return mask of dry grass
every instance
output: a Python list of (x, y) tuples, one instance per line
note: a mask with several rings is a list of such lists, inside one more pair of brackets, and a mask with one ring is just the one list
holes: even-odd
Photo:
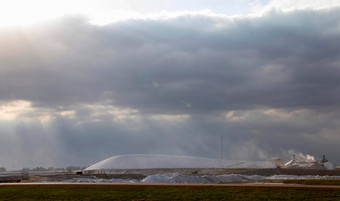
[(72, 185), (8, 185), (0, 186), (0, 190), (1, 200), (340, 200), (340, 189), (315, 188), (275, 187), (225, 186), (190, 186), (142, 185), (79, 185), (76, 184)]

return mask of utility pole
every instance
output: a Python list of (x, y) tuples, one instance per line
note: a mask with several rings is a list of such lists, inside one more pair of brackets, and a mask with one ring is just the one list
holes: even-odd
[(221, 159), (223, 159), (223, 136), (221, 136)]

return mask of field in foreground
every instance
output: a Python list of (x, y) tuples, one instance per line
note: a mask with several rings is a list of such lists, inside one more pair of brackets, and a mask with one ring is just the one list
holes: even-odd
[(307, 186), (303, 187), (293, 186), (274, 186), (226, 185), (145, 185), (95, 184), (71, 184), (66, 185), (62, 184), (50, 184), (48, 185), (40, 184), (32, 185), (0, 185), (0, 200), (340, 200), (340, 188), (322, 187), (315, 187)]

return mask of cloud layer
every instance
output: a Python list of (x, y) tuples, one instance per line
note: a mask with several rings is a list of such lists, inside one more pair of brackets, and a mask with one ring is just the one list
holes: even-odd
[(84, 16), (70, 16), (34, 27), (0, 30), (0, 93), (1, 143), (2, 155), (7, 167), (31, 166), (37, 164), (58, 166), (73, 163), (85, 165), (115, 154), (138, 153), (182, 154), (186, 155), (218, 157), (220, 150), (215, 147), (219, 145), (219, 136), (225, 136), (225, 156), (234, 159), (264, 159), (277, 155), (283, 155), (291, 149), (318, 155), (329, 154), (332, 160), (340, 162), (335, 152), (340, 143), (338, 133), (340, 89), (340, 12), (339, 8), (317, 10), (309, 9), (286, 12), (270, 10), (257, 17), (251, 16), (228, 17), (209, 13), (191, 13), (169, 18), (127, 20), (103, 26), (92, 25)]

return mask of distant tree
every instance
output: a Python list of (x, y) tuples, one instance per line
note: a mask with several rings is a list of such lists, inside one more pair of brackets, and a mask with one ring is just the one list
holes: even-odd
[(71, 172), (76, 169), (75, 168), (74, 166), (68, 166), (67, 168), (66, 166), (66, 170), (69, 172)]
[(69, 172), (73, 172), (75, 170), (82, 170), (86, 168), (87, 167), (81, 166), (70, 166), (66, 167), (66, 170)]
[(24, 167), (23, 167), (21, 171), (24, 172), (29, 172), (31, 169), (27, 167), (28, 168)]
[(33, 171), (42, 171), (47, 170), (45, 168), (41, 167), (36, 167), (31, 170)]
[(0, 167), (0, 172), (6, 172), (6, 168), (4, 167)]

